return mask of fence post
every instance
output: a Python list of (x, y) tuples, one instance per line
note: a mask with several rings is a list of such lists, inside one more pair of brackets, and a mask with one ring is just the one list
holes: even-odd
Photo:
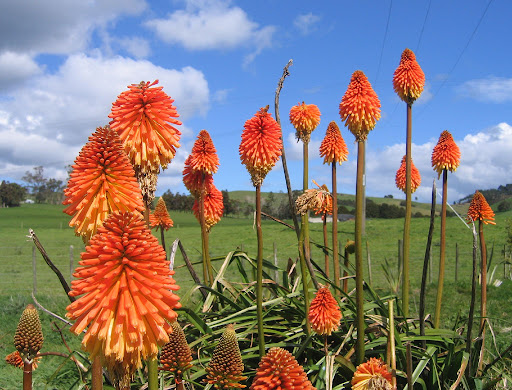
[(459, 258), (459, 251), (458, 244), (456, 241), (455, 252), (455, 282), (459, 281), (458, 280), (458, 276)]
[(71, 244), (69, 248), (70, 266), (70, 272), (69, 283), (70, 285), (73, 277), (74, 267), (74, 246), (72, 245)]
[(32, 256), (33, 274), (33, 292), (35, 296), (37, 293), (37, 285), (36, 266), (36, 248), (34, 245), (32, 248)]
[[(275, 267), (277, 268), (278, 266), (277, 250), (277, 246), (275, 240), (273, 243), (274, 262)], [(274, 272), (275, 281), (278, 282), (279, 276), (278, 270), (276, 269)]]

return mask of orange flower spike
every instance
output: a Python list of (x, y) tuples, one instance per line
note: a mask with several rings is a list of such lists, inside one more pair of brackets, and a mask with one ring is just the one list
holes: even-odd
[(111, 114), (109, 115), (111, 128), (117, 131), (123, 143), (124, 147), (134, 166), (140, 167), (141, 172), (159, 172), (160, 164), (164, 170), (174, 157), (182, 133), (172, 125), (181, 125), (181, 121), (174, 119), (179, 117), (175, 107), (171, 104), (175, 101), (163, 91), (163, 87), (154, 87), (159, 81), (143, 82), (128, 86), (128, 90), (121, 93), (113, 104)]
[(214, 351), (211, 359), (206, 369), (207, 377), (204, 381), (213, 385), (217, 389), (245, 388), (247, 386), (238, 383), (248, 378), (242, 375), (244, 368), (236, 334), (233, 325), (229, 324), (224, 331), (218, 344)]
[[(403, 156), (400, 167), (397, 171), (395, 180), (396, 186), (404, 192), (405, 192), (406, 188), (406, 156)], [(421, 176), (418, 169), (415, 166), (411, 159), (411, 193), (414, 193), (421, 183)]]
[(306, 143), (309, 142), (311, 133), (315, 130), (318, 125), (320, 121), (320, 117), (321, 113), (317, 106), (313, 104), (305, 104), (303, 101), (302, 103), (292, 107), (289, 115), (290, 121), (296, 130), (296, 137)]
[(320, 146), (320, 156), (325, 158), (323, 164), (336, 162), (340, 164), (348, 159), (348, 149), (346, 144), (342, 136), (339, 128), (335, 121), (331, 121), (327, 129), (326, 134)]
[(124, 151), (117, 133), (107, 126), (97, 128), (79, 154), (73, 167), (68, 184), (64, 191), (65, 199), (62, 204), (69, 206), (63, 211), (72, 216), (69, 226), (75, 228), (75, 234), (82, 236), (83, 242), (87, 242), (110, 213), (117, 211), (144, 211), (140, 188), (135, 178), (135, 173), (127, 155)]
[(451, 134), (445, 129), (441, 134), (437, 144), (434, 148), (431, 159), (432, 165), (435, 171), (437, 171), (439, 176), (441, 175), (444, 169), (454, 172), (460, 164), (460, 159), (461, 155), (459, 147), (455, 143)]
[(175, 377), (176, 383), (181, 383), (184, 372), (188, 370), (192, 367), (191, 360), (192, 362), (192, 357), (190, 348), (187, 343), (183, 330), (176, 320), (170, 324), (173, 331), (169, 335), (169, 342), (162, 347), (160, 358), (161, 370), (169, 371), (173, 373)]
[[(190, 154), (185, 161), (184, 165), (183, 176), (183, 182), (185, 186), (190, 192), (194, 197), (198, 198), (201, 191), (206, 189), (210, 185), (213, 183), (213, 178), (211, 174), (205, 174), (198, 170), (194, 170), (191, 162), (193, 157)], [(204, 176), (204, 183), (203, 180), (203, 174)]]
[(155, 208), (154, 213), (150, 214), (149, 218), (151, 227), (160, 228), (166, 230), (173, 226), (173, 222), (169, 215), (166, 205), (165, 200), (161, 197), (160, 197)]
[(389, 372), (386, 364), (379, 358), (371, 358), (365, 363), (363, 363), (358, 366), (351, 382), (352, 386), (352, 390), (369, 390), (373, 389), (392, 390), (392, 377), (391, 372)]
[(275, 165), (282, 153), (282, 148), (281, 129), (279, 125), (268, 112), (268, 106), (261, 109), (250, 119), (245, 122), (244, 126), (244, 130), (241, 137), (242, 138), (239, 150), (241, 161), (246, 167), (251, 176), (254, 187), (261, 185), (266, 175)]
[(417, 99), (418, 99), (423, 91), (425, 83), (425, 75), (418, 63), (414, 54), (411, 50), (406, 48), (402, 53), (400, 63), (394, 73), (393, 82), (393, 86), (400, 99), (409, 104), (412, 104)]
[(490, 206), (486, 200), (483, 194), (478, 191), (476, 191), (473, 197), (468, 210), (467, 219), (470, 221), (481, 221), (485, 224), (491, 224), (495, 225), (494, 218), (495, 214)]
[(219, 159), (214, 145), (209, 134), (206, 130), (201, 130), (195, 142), (190, 155), (190, 159), (189, 163), (193, 171), (198, 171), (209, 174), (216, 173), (219, 165)]
[[(329, 190), (327, 186), (324, 184), (321, 186), (314, 180), (311, 181), (320, 189), (317, 190), (316, 199), (315, 203), (313, 205), (313, 209), (316, 215), (321, 214), (332, 214), (332, 195)], [(308, 191), (310, 190), (305, 190)]]
[(330, 335), (331, 333), (339, 328), (342, 315), (338, 303), (327, 287), (322, 287), (317, 292), (315, 297), (311, 302), (308, 316), (312, 327), (315, 332), (320, 335)]
[(358, 69), (353, 74), (346, 92), (341, 101), (339, 108), (341, 119), (358, 140), (365, 140), (368, 134), (375, 126), (381, 115), (380, 110), (381, 105), (378, 97), (364, 73)]
[(126, 371), (120, 376), (125, 377), (141, 366), (141, 359), (158, 354), (158, 347), (168, 342), (168, 334), (172, 330), (168, 322), (176, 321), (177, 315), (174, 309), (180, 307), (179, 298), (174, 292), (179, 289), (173, 278), (163, 249), (147, 227), (140, 213), (112, 213), (90, 241), (73, 276), (77, 279), (72, 282), (70, 296), (80, 297), (67, 307), (67, 317), (76, 321), (70, 330), (78, 335), (87, 328), (82, 343), (83, 348), (94, 358), (98, 354), (104, 359), (109, 370), (118, 370), (120, 366)]
[(273, 347), (267, 353), (260, 362), (256, 372), (256, 375), (249, 390), (293, 390), (297, 389), (306, 390), (316, 390), (308, 379), (304, 369), (298, 363), (291, 353), (279, 347)]
[[(214, 186), (212, 180), (211, 184), (207, 184), (207, 192), (204, 199), (204, 205), (205, 219), (206, 229), (210, 232), (211, 227), (219, 222), (223, 214), (224, 209), (222, 192)], [(200, 222), (200, 209), (198, 200), (196, 199), (193, 206), (193, 212), (196, 217)]]

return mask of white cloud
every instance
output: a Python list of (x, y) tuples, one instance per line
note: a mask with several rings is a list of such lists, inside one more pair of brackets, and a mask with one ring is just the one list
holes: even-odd
[(16, 53), (9, 51), (0, 53), (0, 91), (11, 88), (25, 81), (31, 77), (40, 73), (41, 69), (38, 65), (29, 55)]
[[(0, 173), (9, 164), (20, 166), (46, 165), (58, 162), (63, 166), (72, 162), (90, 134), (99, 126), (106, 125), (109, 121), (108, 114), (115, 99), (129, 84), (158, 79), (165, 92), (173, 98), (182, 122), (194, 116), (205, 114), (209, 106), (209, 88), (202, 72), (190, 67), (186, 67), (180, 70), (162, 68), (147, 61), (140, 61), (119, 57), (114, 58), (90, 57), (82, 54), (70, 56), (62, 66), (52, 75), (45, 74), (35, 77), (29, 86), (13, 90), (8, 99), (0, 102)], [(189, 136), (192, 132), (185, 126), (179, 126), (182, 136)]]
[(75, 53), (87, 47), (92, 32), (96, 27), (112, 21), (121, 15), (126, 14), (133, 15), (141, 12), (146, 6), (145, 1), (135, 0), (114, 0), (92, 1), (70, 0), (47, 0), (43, 1), (23, 0), (3, 2), (0, 17), (0, 51), (14, 51), (20, 53), (41, 53), (60, 54)]
[(297, 16), (293, 23), (296, 28), (304, 35), (308, 35), (315, 29), (317, 24), (321, 18), (317, 15), (311, 13), (303, 14)]
[(458, 88), (458, 92), (464, 96), (485, 102), (500, 103), (508, 102), (512, 101), (512, 78), (490, 76), (486, 78), (480, 79), (470, 80), (464, 83)]
[(132, 37), (130, 38), (122, 38), (117, 40), (117, 43), (123, 48), (130, 54), (137, 59), (140, 59), (148, 57), (151, 51), (149, 42), (144, 39), (136, 37)]
[(272, 43), (272, 37), (275, 31), (275, 27), (271, 26), (260, 27), (258, 23), (252, 21), (244, 10), (236, 6), (231, 6), (229, 2), (221, 0), (214, 0), (194, 1), (189, 0), (185, 3), (187, 8), (168, 14), (166, 18), (153, 19), (146, 22), (146, 26), (152, 29), (162, 41), (171, 44), (179, 44), (189, 50), (207, 50), (230, 49), (249, 46), (254, 48), (253, 52), (244, 61), (248, 63), (265, 48), (270, 47)]

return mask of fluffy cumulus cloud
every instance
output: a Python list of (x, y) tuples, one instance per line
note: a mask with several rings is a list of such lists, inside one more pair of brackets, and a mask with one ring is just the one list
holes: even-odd
[(0, 54), (0, 91), (8, 90), (42, 72), (39, 66), (29, 55), (22, 53), (18, 53), (10, 51), (5, 51)]
[(171, 44), (179, 44), (189, 50), (204, 50), (233, 49), (241, 47), (252, 47), (252, 52), (246, 57), (245, 62), (249, 62), (264, 49), (271, 46), (271, 40), (276, 28), (272, 26), (262, 26), (251, 20), (245, 11), (239, 7), (233, 6), (228, 1), (218, 0), (188, 0), (185, 9), (177, 10), (169, 14), (164, 18), (156, 18), (146, 22), (146, 26), (153, 30), (162, 41)]
[(0, 51), (10, 51), (28, 53), (41, 53), (64, 54), (77, 52), (86, 48), (92, 32), (96, 27), (112, 21), (121, 15), (131, 15), (138, 14), (146, 8), (146, 2), (138, 0), (114, 0), (92, 1), (70, 0), (48, 0), (42, 1), (18, 0), (3, 2), (0, 17)]
[[(118, 94), (125, 90), (129, 84), (158, 79), (165, 92), (172, 97), (183, 121), (206, 112), (209, 104), (209, 89), (203, 73), (191, 67), (186, 67), (179, 70), (162, 68), (147, 61), (138, 61), (121, 57), (104, 58), (100, 55), (93, 57), (82, 54), (70, 55), (55, 74), (44, 74), (36, 77), (30, 86), (21, 87), (13, 91), (7, 99), (0, 101), (0, 172), (13, 179), (19, 179), (19, 171), (28, 166), (57, 164), (63, 167), (72, 162), (90, 134), (99, 126), (108, 125), (110, 109)], [(181, 130), (186, 137), (191, 132), (183, 125)], [(13, 165), (23, 167), (18, 170)]]
[(488, 78), (471, 80), (464, 83), (458, 88), (458, 92), (464, 96), (472, 98), (483, 102), (500, 103), (508, 102), (512, 101), (512, 79), (509, 78), (489, 76)]
[(320, 21), (320, 17), (310, 12), (310, 13), (298, 15), (294, 21), (294, 25), (303, 35), (307, 35), (314, 31), (318, 22)]

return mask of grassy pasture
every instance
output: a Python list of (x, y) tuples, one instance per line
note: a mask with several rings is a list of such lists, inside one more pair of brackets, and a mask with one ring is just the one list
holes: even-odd
[[(12, 339), (23, 308), (30, 302), (33, 280), (32, 264), (33, 244), (27, 237), (29, 227), (33, 229), (46, 249), (50, 257), (66, 277), (70, 279), (70, 245), (75, 267), (85, 246), (67, 225), (69, 217), (62, 212), (62, 206), (40, 205), (24, 205), (18, 208), (0, 209), (0, 260), (3, 266), (0, 271), (0, 352), (4, 357), (14, 350)], [(451, 329), (457, 315), (467, 316), (469, 305), (472, 252), (472, 233), (459, 218), (454, 217), (447, 220), (447, 260), (443, 309), (443, 325)], [(372, 285), (377, 291), (386, 292), (391, 289), (382, 268), (386, 258), (396, 276), (398, 241), (403, 235), (403, 219), (377, 220), (366, 220), (366, 234), (372, 267)], [(231, 250), (242, 249), (252, 257), (256, 257), (256, 234), (252, 219), (236, 218), (224, 218), (211, 230), (210, 249), (212, 258), (223, 257)], [(512, 342), (510, 331), (512, 327), (512, 281), (506, 279), (500, 287), (489, 286), (488, 309), (496, 335), (496, 342), (502, 350)], [(175, 225), (165, 235), (168, 248), (177, 237), (181, 240), (190, 260), (195, 263), (196, 270), (200, 276), (203, 268), (198, 263), (201, 257), (200, 226), (190, 212), (170, 212)], [(273, 263), (275, 245), (279, 267), (285, 267), (289, 257), (295, 260), (297, 256), (296, 235), (291, 229), (272, 221), (263, 220), (264, 257)], [(421, 272), (428, 230), (428, 218), (413, 218), (411, 228), (411, 315), (417, 313)], [(56, 277), (36, 251), (37, 275), (37, 297), (42, 304), (57, 314), (64, 316), (67, 299)], [(74, 379), (67, 377), (74, 371), (73, 364), (59, 357), (47, 357), (34, 373), (34, 389), (68, 389)], [(505, 226), (512, 217), (512, 211), (496, 215), (497, 226), (484, 226), (490, 257), (493, 246), (491, 270), (503, 260), (503, 251), (507, 236)], [(52, 331), (52, 318), (41, 312), (45, 342), (43, 351), (66, 352), (58, 332)], [(436, 219), (432, 253), (433, 263), (433, 283), (429, 284), (427, 312), (433, 312), (436, 291), (437, 267), (439, 252), (439, 218)], [(2, 358), (0, 366), (0, 389), (16, 389), (22, 372), (6, 365)], [(193, 284), (179, 251), (176, 256), (176, 278), (183, 296)], [(354, 221), (339, 223), (339, 240), (343, 245), (347, 239), (353, 239)], [(313, 243), (322, 244), (322, 224), (310, 224)], [(71, 348), (79, 351), (79, 339), (73, 336), (64, 328), (63, 332)], [(322, 266), (324, 259), (322, 249), (313, 245), (313, 260)], [(459, 253), (458, 281), (455, 283), (455, 248), (457, 242)], [(503, 280), (503, 265), (498, 265), (495, 276)], [(379, 199), (386, 202), (394, 201), (399, 203), (399, 199)], [(369, 281), (368, 267), (365, 271), (365, 279)], [(231, 269), (233, 280), (236, 280), (236, 271)], [(428, 210), (427, 206), (419, 205), (423, 210)], [(58, 370), (56, 377), (51, 375)], [(247, 199), (252, 195), (248, 191)], [(214, 268), (221, 264), (216, 262)]]

